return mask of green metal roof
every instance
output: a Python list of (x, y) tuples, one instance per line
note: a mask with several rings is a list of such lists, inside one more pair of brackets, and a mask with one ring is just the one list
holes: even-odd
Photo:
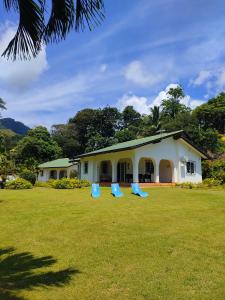
[(144, 145), (152, 143), (160, 142), (160, 140), (183, 133), (183, 130), (178, 130), (180, 131), (175, 131), (168, 133), (162, 133), (155, 135), (143, 138), (133, 140), (121, 143), (116, 144), (109, 147), (104, 148), (77, 156), (76, 158), (79, 157), (79, 158), (97, 155), (105, 153), (115, 152), (127, 150), (137, 148)]
[(75, 164), (68, 159), (70, 158), (60, 158), (62, 159), (58, 159), (44, 163), (39, 165), (39, 168), (67, 168)]

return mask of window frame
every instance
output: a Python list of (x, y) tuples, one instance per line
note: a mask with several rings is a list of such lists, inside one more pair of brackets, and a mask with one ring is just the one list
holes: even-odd
[[(186, 174), (190, 176), (195, 175), (196, 173), (196, 161), (195, 161), (190, 160), (186, 162)], [(190, 164), (189, 171), (188, 170), (188, 164)], [(193, 171), (192, 173), (192, 169), (193, 167)]]

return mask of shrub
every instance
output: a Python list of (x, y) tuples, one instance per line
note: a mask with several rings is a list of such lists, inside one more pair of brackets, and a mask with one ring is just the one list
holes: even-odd
[(27, 170), (25, 170), (20, 173), (20, 178), (24, 179), (28, 181), (33, 185), (34, 185), (36, 181), (36, 177), (35, 173), (31, 172), (33, 171)]
[(62, 178), (64, 179), (55, 180), (52, 183), (52, 187), (56, 189), (72, 189), (85, 187), (90, 186), (90, 183), (86, 180), (72, 179), (66, 178)]
[(78, 176), (78, 171), (76, 170), (71, 170), (69, 178), (70, 177), (72, 179), (76, 179)]
[(178, 183), (175, 185), (182, 188), (186, 188), (191, 189), (197, 186), (195, 185), (197, 184), (195, 184), (191, 182), (185, 182), (183, 183)]
[(48, 182), (44, 182), (38, 181), (35, 183), (35, 187), (42, 187), (49, 188), (50, 186)]
[(30, 189), (32, 188), (32, 184), (28, 181), (22, 178), (17, 178), (17, 179), (10, 181), (9, 181), (5, 183), (5, 187), (6, 189), (19, 190), (26, 189)]
[(207, 178), (203, 180), (203, 185), (209, 187), (218, 186), (222, 184), (222, 180), (220, 180), (212, 178)]
[(223, 157), (212, 161), (204, 161), (203, 164), (203, 178), (212, 178), (218, 180), (220, 180), (224, 185), (225, 183), (225, 158)]

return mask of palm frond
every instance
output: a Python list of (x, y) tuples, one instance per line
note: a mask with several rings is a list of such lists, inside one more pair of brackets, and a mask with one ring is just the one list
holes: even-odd
[(6, 103), (1, 97), (0, 99), (0, 109), (2, 110), (6, 110)]
[(18, 1), (16, 0), (3, 0), (3, 4), (6, 10), (9, 11), (11, 9), (18, 10)]
[(47, 25), (45, 31), (44, 38), (46, 42), (57, 42), (62, 39), (65, 39), (66, 36), (73, 26), (74, 25), (75, 13), (74, 1), (72, 0), (52, 0), (52, 9), (50, 17)]
[(34, 58), (41, 49), (42, 37), (44, 29), (44, 21), (43, 6), (39, 4), (32, 0), (5, 0), (5, 5), (7, 9), (14, 7), (15, 9), (18, 5), (18, 10), (20, 15), (20, 19), (16, 34), (15, 35), (2, 55), (8, 58), (12, 57), (14, 60), (18, 58), (23, 59), (30, 59), (32, 55)]
[(86, 23), (91, 31), (95, 26), (97, 26), (101, 23), (104, 18), (104, 4), (103, 0), (77, 0), (76, 5), (76, 12), (75, 29), (76, 31), (83, 30), (84, 30), (85, 24)]

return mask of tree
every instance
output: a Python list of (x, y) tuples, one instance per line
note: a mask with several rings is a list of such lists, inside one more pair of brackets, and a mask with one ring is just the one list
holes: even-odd
[(27, 166), (32, 160), (33, 164), (44, 162), (58, 158), (62, 153), (61, 149), (58, 145), (52, 138), (50, 134), (46, 128), (41, 126), (35, 128), (30, 130), (26, 136), (17, 144), (14, 155), (16, 160), (18, 164), (23, 164)]
[(223, 134), (225, 133), (225, 93), (221, 93), (216, 97), (211, 99), (206, 103), (199, 106), (193, 111), (196, 116), (200, 125), (203, 129), (212, 128)]
[(51, 134), (54, 141), (56, 141), (59, 146), (61, 147), (62, 151), (62, 155), (65, 157), (71, 158), (81, 153), (81, 146), (78, 140), (78, 137), (76, 128), (74, 124), (70, 123), (69, 124), (65, 124), (53, 125), (51, 130)]
[(43, 44), (58, 42), (63, 39), (65, 39), (70, 31), (74, 30), (78, 32), (85, 29), (86, 24), (91, 31), (96, 26), (101, 23), (104, 17), (104, 5), (103, 0), (60, 0), (62, 1), (54, 0), (51, 1), (51, 12), (48, 13), (49, 1), (43, 0), (3, 0), (4, 6), (7, 12), (14, 11), (19, 14), (19, 24), (15, 35), (2, 55), (8, 58), (12, 57), (14, 59), (18, 58), (29, 59), (31, 56), (36, 57), (40, 50)]
[(175, 118), (177, 114), (184, 112), (190, 111), (190, 108), (186, 107), (184, 104), (180, 103), (181, 99), (182, 99), (186, 96), (185, 95), (182, 88), (179, 86), (175, 87), (177, 88), (170, 88), (168, 92), (167, 93), (168, 98), (163, 100), (161, 105), (162, 109), (162, 113), (163, 117)]
[(159, 106), (155, 106), (152, 108), (150, 108), (150, 118), (151, 124), (155, 131), (157, 131), (161, 128), (160, 115), (160, 108)]
[(131, 126), (139, 126), (141, 122), (141, 114), (136, 111), (133, 106), (129, 106), (125, 107), (122, 113), (122, 120), (123, 128), (129, 128)]

